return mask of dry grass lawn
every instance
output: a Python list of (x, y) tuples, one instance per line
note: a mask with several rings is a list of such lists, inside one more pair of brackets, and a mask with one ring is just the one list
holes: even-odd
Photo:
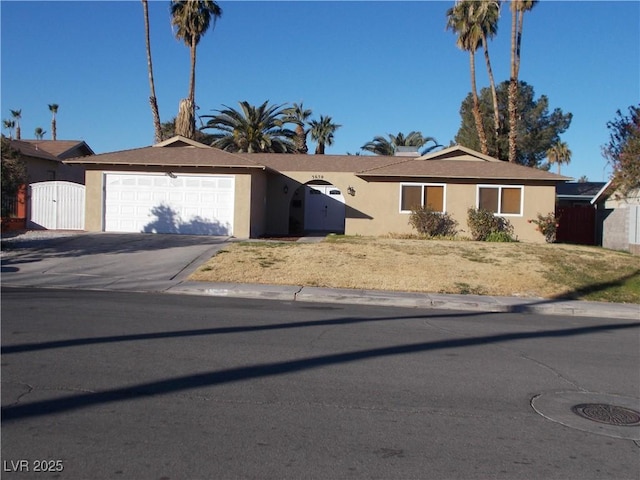
[(487, 243), (483, 242), (331, 236), (321, 243), (300, 243), (269, 241), (255, 241), (234, 243), (204, 264), (190, 278), (197, 281), (275, 284), (440, 293), (454, 293), (532, 297), (561, 297), (620, 302), (640, 303), (640, 257), (595, 247), (515, 243)]

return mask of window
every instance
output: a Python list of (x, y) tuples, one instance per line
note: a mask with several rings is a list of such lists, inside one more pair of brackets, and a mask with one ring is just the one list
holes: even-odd
[(477, 207), (494, 213), (500, 215), (522, 215), (523, 186), (499, 186), (479, 185), (477, 192)]
[(414, 208), (427, 207), (436, 212), (445, 212), (445, 185), (441, 184), (406, 184), (401, 184), (400, 199), (400, 211), (403, 213), (410, 213)]

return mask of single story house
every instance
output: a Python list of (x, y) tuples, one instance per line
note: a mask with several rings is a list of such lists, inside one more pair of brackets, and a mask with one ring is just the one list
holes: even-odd
[(74, 140), (41, 140), (24, 139), (10, 141), (11, 147), (20, 152), (27, 170), (28, 184), (47, 181), (66, 181), (84, 184), (84, 168), (80, 165), (67, 165), (62, 161), (73, 158), (94, 155), (93, 151), (84, 141)]
[(606, 248), (628, 251), (634, 254), (640, 254), (640, 188), (623, 195), (617, 190), (610, 180), (592, 200), (592, 204), (598, 209), (596, 214), (600, 244)]
[(152, 146), (67, 160), (69, 165), (82, 165), (86, 170), (86, 200), (85, 229), (91, 231), (142, 232), (229, 235), (244, 238), (318, 231), (370, 236), (415, 232), (408, 223), (412, 207), (426, 204), (436, 211), (447, 212), (458, 222), (460, 230), (469, 232), (466, 222), (468, 207), (483, 207), (509, 219), (520, 241), (544, 242), (544, 238), (528, 220), (555, 210), (556, 185), (569, 178), (544, 171), (497, 160), (464, 147), (456, 146), (422, 156), (382, 156), (230, 153), (178, 136)]

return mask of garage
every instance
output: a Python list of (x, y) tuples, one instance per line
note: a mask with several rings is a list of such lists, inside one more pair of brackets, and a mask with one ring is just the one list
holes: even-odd
[(132, 172), (130, 173), (104, 173), (104, 230), (108, 232), (132, 232), (167, 233), (197, 235), (233, 235), (235, 175), (194, 175), (188, 174)]

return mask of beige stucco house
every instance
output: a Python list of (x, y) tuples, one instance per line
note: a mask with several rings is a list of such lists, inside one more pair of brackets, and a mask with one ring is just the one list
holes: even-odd
[(449, 213), (459, 224), (459, 229), (468, 231), (466, 221), (468, 207), (482, 207), (509, 218), (520, 241), (544, 242), (544, 238), (528, 220), (555, 210), (555, 184), (569, 179), (544, 171), (500, 161), (458, 145), (423, 156), (379, 156), (230, 153), (180, 137), (174, 138), (153, 146), (68, 160), (68, 164), (84, 166), (86, 170), (86, 203), (85, 228), (90, 231), (109, 231), (231, 235), (240, 238), (293, 234), (312, 231), (344, 233), (348, 235), (379, 235), (414, 232), (408, 222), (412, 206), (427, 204), (435, 210)]

